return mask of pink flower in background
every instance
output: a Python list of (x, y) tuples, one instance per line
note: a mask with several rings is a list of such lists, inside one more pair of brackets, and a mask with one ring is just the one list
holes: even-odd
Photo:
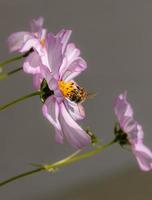
[[(24, 72), (35, 75), (33, 77), (33, 79), (34, 85), (36, 89), (39, 89), (39, 83), (42, 81), (43, 77), (41, 76), (40, 69), (42, 66), (40, 56), (46, 55), (45, 43), (47, 31), (43, 28), (43, 24), (44, 20), (43, 17), (39, 17), (38, 19), (34, 20), (32, 20), (30, 24), (31, 28), (31, 32), (27, 32), (23, 31), (14, 33), (9, 36), (8, 41), (8, 45), (10, 52), (17, 51), (21, 53), (27, 52), (33, 49), (30, 53), (25, 59), (23, 64), (23, 68)], [(37, 84), (38, 79), (39, 77), (39, 81)]]
[[(41, 68), (43, 76), (47, 82), (50, 91), (53, 91), (53, 95), (50, 96), (46, 99), (42, 109), (44, 116), (52, 123), (55, 128), (56, 134), (56, 141), (59, 143), (63, 143), (63, 137), (65, 136), (71, 145), (77, 148), (81, 148), (91, 142), (90, 136), (78, 125), (76, 121), (84, 118), (85, 116), (84, 110), (81, 104), (81, 100), (85, 94), (84, 90), (77, 85), (74, 81), (73, 78), (80, 74), (84, 70), (85, 70), (87, 66), (85, 61), (80, 57), (80, 52), (73, 43), (67, 44), (68, 40), (68, 37), (56, 36), (50, 33), (47, 39), (47, 44), (48, 62), (48, 66)], [(70, 35), (67, 31), (66, 35)]]
[(31, 48), (35, 48), (38, 49), (42, 47), (40, 46), (44, 46), (45, 43), (46, 29), (43, 28), (43, 24), (44, 20), (43, 17), (39, 17), (39, 18), (35, 20), (33, 19), (30, 24), (31, 30), (30, 32), (24, 31), (17, 32), (12, 34), (8, 37), (8, 47), (11, 52), (16, 51), (23, 53), (21, 52), (26, 52), (30, 50)]
[(134, 154), (141, 169), (141, 170), (148, 171), (152, 169), (152, 153), (149, 148), (144, 145), (143, 143), (144, 133), (141, 125), (136, 121), (135, 120), (133, 114), (133, 110), (131, 106), (127, 100), (127, 94), (125, 91), (124, 93), (119, 95), (116, 100), (114, 107), (114, 111), (119, 123), (120, 128), (120, 132), (122, 131), (123, 134), (126, 134), (127, 138), (127, 142), (125, 143), (129, 143)]

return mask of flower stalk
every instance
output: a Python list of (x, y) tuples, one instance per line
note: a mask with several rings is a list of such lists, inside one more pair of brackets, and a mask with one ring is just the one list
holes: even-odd
[(41, 166), (40, 168), (38, 168), (34, 170), (23, 173), (8, 179), (4, 181), (0, 182), (0, 187), (5, 185), (16, 180), (26, 176), (28, 176), (41, 171), (44, 170)]
[(67, 165), (77, 161), (91, 157), (101, 152), (109, 147), (115, 143), (117, 142), (114, 140), (112, 140), (112, 141), (104, 145), (101, 145), (96, 148), (96, 149), (85, 153), (78, 156), (75, 156), (70, 159), (68, 159), (65, 161), (66, 160), (60, 161), (59, 161), (51, 165), (46, 165), (43, 167), (47, 170), (53, 169), (54, 168), (58, 168), (56, 167)]
[(0, 106), (0, 111), (1, 111), (11, 106), (24, 100), (30, 98), (34, 96), (40, 95), (40, 91), (36, 91), (36, 92), (31, 93), (27, 95), (23, 96), (8, 103)]
[(0, 80), (2, 80), (8, 77), (9, 76), (14, 74), (22, 70), (24, 68), (20, 67), (18, 68), (17, 68), (13, 70), (8, 72), (9, 73), (4, 73), (0, 74)]
[(0, 68), (3, 68), (4, 66), (16, 61), (17, 61), (28, 56), (28, 55), (34, 51), (32, 48), (30, 50), (21, 55), (18, 55), (9, 59), (4, 61), (0, 63)]
[(77, 161), (88, 158), (97, 154), (108, 148), (113, 145), (117, 141), (113, 140), (112, 141), (104, 145), (102, 145), (93, 150), (80, 155), (78, 155), (81, 151), (81, 149), (77, 151), (71, 155), (61, 160), (49, 165), (43, 165), (34, 170), (29, 171), (10, 178), (6, 180), (0, 182), (0, 187), (24, 177), (27, 176), (37, 173), (41, 171), (51, 171), (62, 166), (68, 165)]
[(0, 68), (2, 68), (6, 65), (21, 59), (25, 56), (21, 55), (18, 55), (18, 56), (13, 57), (0, 63)]

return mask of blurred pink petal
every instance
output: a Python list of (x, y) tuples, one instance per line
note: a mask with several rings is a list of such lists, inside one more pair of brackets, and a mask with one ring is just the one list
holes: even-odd
[(142, 127), (134, 118), (133, 114), (133, 110), (130, 104), (127, 100), (127, 93), (125, 92), (122, 94), (121, 94), (118, 96), (114, 105), (114, 111), (119, 123), (120, 127), (123, 132), (123, 133), (127, 135), (127, 139), (136, 158), (141, 169), (141, 170), (148, 171), (152, 169), (152, 153), (148, 147), (147, 147), (143, 144), (144, 134)]
[(43, 78), (41, 74), (41, 73), (37, 74), (34, 74), (33, 77), (33, 85), (36, 90), (40, 90), (40, 87), (43, 80)]
[(46, 34), (47, 30), (42, 27), (43, 25), (43, 18), (41, 17), (40, 16), (37, 20), (33, 19), (31, 23), (31, 31), (27, 32), (23, 31), (14, 33), (9, 36), (8, 39), (8, 47), (11, 52), (15, 51), (24, 52), (28, 51), (32, 48), (35, 48), (38, 52), (41, 51), (43, 44), (44, 46)]
[(36, 33), (40, 32), (42, 30), (44, 22), (44, 18), (43, 17), (39, 17), (36, 19), (32, 19), (31, 23), (30, 21), (31, 32)]
[(33, 74), (39, 74), (41, 72), (40, 69), (42, 65), (40, 57), (37, 52), (34, 52), (30, 54), (25, 60), (23, 64), (23, 69), (26, 73)]
[[(8, 47), (10, 51), (11, 52), (16, 51), (20, 51), (27, 41), (33, 38), (32, 34), (28, 32), (15, 32), (17, 33), (13, 33), (9, 36), (7, 41)], [(29, 47), (28, 51), (30, 49)]]
[(150, 149), (148, 148), (143, 144), (137, 144), (133, 147), (133, 151), (139, 165), (141, 169), (141, 170), (145, 171), (149, 171), (152, 170), (152, 153)]

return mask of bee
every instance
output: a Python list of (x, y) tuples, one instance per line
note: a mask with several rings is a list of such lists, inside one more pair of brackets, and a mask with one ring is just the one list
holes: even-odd
[(67, 95), (69, 99), (70, 100), (78, 104), (79, 103), (83, 103), (86, 99), (91, 98), (95, 96), (95, 94), (89, 93), (82, 87), (81, 87), (77, 85), (76, 84), (75, 88), (72, 88), (74, 89), (70, 91)]
[(71, 101), (77, 103), (77, 104), (82, 103), (87, 99), (95, 96), (95, 94), (88, 93), (83, 87), (81, 87), (74, 82), (69, 82), (65, 83), (64, 81), (60, 81), (59, 83), (59, 87), (63, 95), (64, 96), (70, 100)]
[(87, 93), (84, 88), (80, 87), (81, 86), (76, 85), (76, 87), (71, 90), (67, 95), (69, 99), (70, 100), (76, 103), (81, 103), (86, 100), (87, 96)]

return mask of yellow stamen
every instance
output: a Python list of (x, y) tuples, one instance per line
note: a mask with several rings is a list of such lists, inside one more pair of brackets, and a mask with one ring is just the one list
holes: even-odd
[(41, 39), (41, 40), (40, 42), (43, 48), (45, 45), (45, 39)]
[(74, 82), (69, 82), (59, 81), (58, 84), (59, 88), (63, 95), (63, 96), (68, 97), (69, 95), (70, 93), (71, 95), (71, 90), (72, 92), (74, 88), (73, 85), (74, 87)]

